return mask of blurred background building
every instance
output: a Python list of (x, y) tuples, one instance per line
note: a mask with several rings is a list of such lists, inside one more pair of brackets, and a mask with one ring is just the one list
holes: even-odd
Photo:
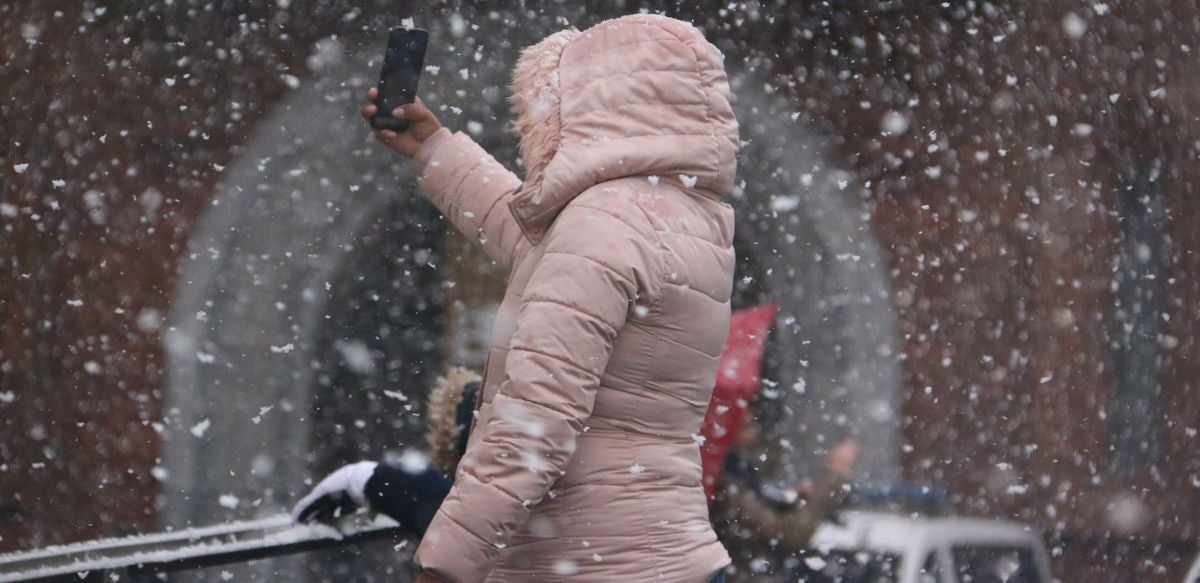
[[(419, 443), (424, 388), (448, 363), (475, 365), (505, 276), (445, 226), (433, 208), (419, 199), (403, 162), (374, 143), (356, 110), (377, 73), (387, 28), (409, 17), (433, 34), (421, 92), (449, 127), (469, 133), (519, 173), (514, 136), (508, 128), (507, 75), (521, 48), (556, 30), (645, 9), (693, 21), (725, 52), (745, 141), (737, 191), (738, 305), (780, 304), (755, 417), (764, 426), (769, 471), (780, 480), (812, 475), (830, 446), (851, 435), (865, 443), (862, 481), (933, 483), (951, 488), (955, 513), (1020, 519), (1043, 529), (1063, 581), (1171, 580), (1180, 577), (1200, 538), (1200, 399), (1200, 201), (1195, 196), (1200, 180), (1200, 9), (1188, 1), (1035, 2), (926, 1), (582, 3), (526, 2), (400, 4), (327, 0), (129, 2), (30, 0), (0, 4), (0, 242), (0, 551), (269, 514), (290, 506), (310, 478), (350, 460), (398, 454)], [(373, 569), (399, 568), (387, 544)]]

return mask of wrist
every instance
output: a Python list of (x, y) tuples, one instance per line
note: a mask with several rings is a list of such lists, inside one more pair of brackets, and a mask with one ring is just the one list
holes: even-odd
[(423, 140), (411, 160), (410, 167), (415, 175), (420, 176), (423, 172), (438, 144), (454, 134), (449, 129), (443, 126)]

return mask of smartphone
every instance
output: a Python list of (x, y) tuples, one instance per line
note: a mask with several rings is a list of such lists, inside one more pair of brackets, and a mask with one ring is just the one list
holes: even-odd
[(369, 122), (373, 128), (402, 132), (408, 129), (408, 120), (392, 118), (391, 113), (396, 107), (414, 102), (415, 98), (428, 40), (428, 32), (420, 29), (395, 28), (391, 31), (378, 86), (378, 94), (375, 101), (378, 110)]

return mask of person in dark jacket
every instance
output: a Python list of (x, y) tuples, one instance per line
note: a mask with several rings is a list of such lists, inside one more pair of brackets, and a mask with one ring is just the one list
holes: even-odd
[(721, 484), (715, 495), (712, 510), (713, 523), (722, 541), (730, 551), (734, 568), (730, 581), (761, 581), (776, 576), (789, 580), (788, 559), (807, 547), (811, 538), (821, 523), (828, 520), (845, 499), (849, 491), (849, 480), (860, 452), (859, 444), (852, 440), (844, 441), (834, 448), (827, 457), (825, 474), (816, 482), (801, 482), (788, 491), (773, 487), (762, 480), (754, 460), (747, 451), (757, 441), (758, 435), (751, 422), (747, 422), (739, 431), (737, 448), (727, 458)]
[(296, 522), (307, 523), (327, 521), (367, 508), (395, 519), (402, 529), (418, 539), (423, 537), (438, 508), (451, 489), (454, 472), (465, 450), (481, 379), (478, 374), (463, 368), (455, 368), (437, 379), (427, 399), (426, 414), (426, 439), (429, 456), (429, 464), (396, 464), (367, 461), (346, 465), (325, 478), (294, 506), (293, 517)]

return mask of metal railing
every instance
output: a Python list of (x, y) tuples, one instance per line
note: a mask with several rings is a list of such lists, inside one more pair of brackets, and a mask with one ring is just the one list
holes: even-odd
[(151, 534), (98, 540), (0, 555), (0, 583), (20, 581), (81, 582), (153, 580), (160, 574), (204, 568), (356, 544), (389, 537), (400, 541), (406, 536), (391, 519), (381, 516), (371, 519), (363, 515), (347, 516), (335, 525), (295, 525), (287, 514), (281, 514), (261, 519)]

